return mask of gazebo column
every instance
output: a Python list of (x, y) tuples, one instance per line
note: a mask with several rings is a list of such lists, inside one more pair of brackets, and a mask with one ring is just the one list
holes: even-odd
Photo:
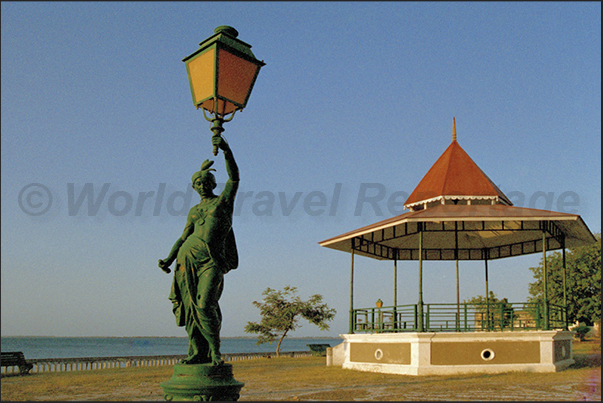
[(566, 260), (565, 239), (565, 235), (562, 235), (562, 240), (561, 244), (562, 250), (562, 254), (563, 276), (563, 302), (564, 308), (563, 317), (566, 331), (568, 328), (567, 312), (568, 308), (567, 299), (567, 277)]
[(458, 223), (459, 222), (455, 221), (455, 249), (454, 254), (455, 252), (456, 268), (456, 297), (457, 303), (456, 324), (455, 322), (456, 327), (456, 331), (460, 331), (460, 286), (459, 271), (458, 248)]
[(457, 257), (456, 262), (456, 291), (457, 309), (455, 321), (455, 327), (457, 332), (460, 331), (460, 297), (459, 276), (459, 262)]
[(546, 254), (546, 231), (543, 229), (542, 233), (543, 265), (543, 290), (544, 326), (544, 330), (550, 330), (549, 323), (549, 313), (548, 288), (548, 272)]
[(355, 242), (355, 238), (352, 238), (351, 243), (351, 266), (350, 289), (350, 298), (349, 329), (349, 333), (352, 334), (354, 333), (354, 311), (353, 296), (354, 286), (353, 288), (354, 282), (354, 256)]
[(489, 298), (489, 293), (488, 272), (488, 250), (484, 248), (485, 275), (485, 279), (486, 297), (486, 326), (487, 330), (490, 330), (490, 319)]
[(395, 331), (398, 328), (397, 323), (398, 322), (397, 317), (397, 304), (398, 306), (397, 296), (398, 292), (397, 287), (398, 280), (397, 282), (397, 263), (398, 251), (396, 248), (394, 251), (395, 255), (394, 262), (394, 296), (392, 326)]
[(418, 313), (418, 321), (417, 325), (419, 332), (425, 332), (423, 309), (423, 280), (422, 276), (423, 272), (422, 268), (423, 262), (423, 228), (422, 223), (418, 223), (419, 237), (419, 245), (418, 249), (419, 253), (419, 290)]

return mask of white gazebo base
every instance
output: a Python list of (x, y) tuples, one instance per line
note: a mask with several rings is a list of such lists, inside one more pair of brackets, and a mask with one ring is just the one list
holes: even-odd
[(341, 364), (343, 368), (371, 372), (411, 375), (443, 375), (477, 373), (499, 373), (515, 371), (530, 372), (556, 372), (564, 369), (574, 363), (572, 356), (572, 344), (573, 332), (560, 330), (545, 331), (474, 332), (458, 333), (435, 333), (431, 332), (417, 333), (343, 334), (344, 343), (329, 350), (331, 361), (327, 356), (327, 362)]

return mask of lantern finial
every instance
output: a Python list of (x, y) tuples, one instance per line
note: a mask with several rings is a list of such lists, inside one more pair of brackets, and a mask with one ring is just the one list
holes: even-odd
[(457, 141), (457, 135), (456, 130), (455, 119), (453, 116), (453, 120), (452, 137), (452, 141), (455, 142)]
[(233, 27), (225, 25), (221, 25), (223, 26), (218, 26), (214, 31), (215, 34), (223, 33), (233, 37), (234, 38), (236, 38), (239, 34), (237, 30)]

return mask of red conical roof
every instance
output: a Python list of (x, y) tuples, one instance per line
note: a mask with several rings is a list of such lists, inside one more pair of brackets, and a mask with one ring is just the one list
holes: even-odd
[(512, 205), (510, 201), (504, 194), (477, 165), (461, 147), (456, 140), (456, 129), (453, 122), (453, 141), (426, 174), (405, 202), (405, 207), (436, 200), (440, 198), (451, 199), (457, 196), (463, 199), (493, 199), (500, 203)]

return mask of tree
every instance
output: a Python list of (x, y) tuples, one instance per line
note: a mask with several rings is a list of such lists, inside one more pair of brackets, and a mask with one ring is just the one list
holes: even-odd
[(302, 301), (300, 297), (296, 295), (297, 287), (285, 286), (282, 291), (277, 291), (268, 287), (263, 293), (263, 302), (254, 301), (253, 305), (260, 309), (261, 319), (259, 323), (249, 321), (245, 328), (245, 333), (259, 333), (257, 344), (272, 343), (279, 338), (276, 350), (277, 358), (279, 355), (281, 343), (288, 333), (293, 331), (300, 326), (298, 322), (301, 317), (316, 325), (322, 330), (329, 330), (327, 322), (334, 318), (336, 311), (328, 307), (323, 301), (322, 295), (316, 294), (306, 301)]
[[(566, 282), (568, 313), (568, 319), (570, 323), (580, 321), (592, 325), (601, 320), (601, 233), (595, 234), (596, 242), (589, 245), (570, 249), (566, 254), (566, 266), (567, 278)], [(561, 252), (555, 252), (547, 255), (547, 296), (550, 304), (564, 305), (563, 292), (563, 261)], [(539, 302), (543, 301), (543, 260), (541, 259), (539, 266), (530, 268), (534, 274), (535, 282), (529, 284), (530, 301)]]
[(473, 297), (472, 298), (468, 300), (464, 300), (463, 303), (474, 305), (477, 307), (485, 306), (487, 304), (496, 304), (502, 302), (508, 302), (506, 297), (501, 300), (499, 300), (496, 296), (494, 292), (490, 291), (489, 290), (489, 295), (487, 301), (485, 296), (480, 295)]

